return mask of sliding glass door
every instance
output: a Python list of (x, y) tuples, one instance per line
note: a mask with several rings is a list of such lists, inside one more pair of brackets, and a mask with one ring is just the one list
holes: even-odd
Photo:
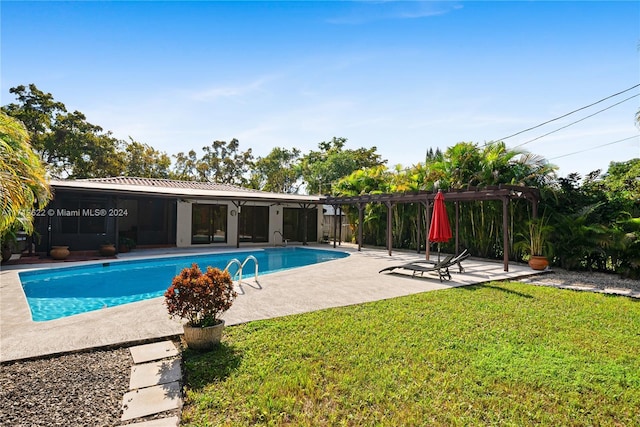
[(192, 207), (192, 244), (227, 243), (227, 205), (194, 204)]

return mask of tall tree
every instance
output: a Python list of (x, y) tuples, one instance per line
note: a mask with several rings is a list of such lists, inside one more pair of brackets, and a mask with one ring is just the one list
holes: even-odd
[(54, 101), (53, 97), (51, 93), (46, 93), (38, 89), (35, 84), (31, 84), (27, 87), (20, 85), (9, 89), (10, 93), (15, 95), (17, 99), (18, 103), (11, 103), (1, 108), (7, 114), (21, 121), (27, 129), (29, 135), (31, 147), (38, 152), (44, 150), (44, 141), (42, 141), (42, 137), (51, 131), (55, 121), (55, 117), (59, 114), (67, 112), (65, 105), (60, 102)]
[(265, 191), (281, 193), (297, 193), (301, 176), (301, 171), (299, 166), (300, 152), (297, 148), (289, 149), (278, 147), (274, 147), (270, 153), (265, 157), (261, 157), (257, 159), (251, 172), (250, 187)]
[(10, 89), (10, 93), (15, 94), (18, 102), (1, 107), (7, 114), (20, 120), (24, 123), (30, 136), (33, 148), (47, 165), (47, 169), (53, 177), (64, 178), (82, 178), (112, 176), (121, 174), (124, 169), (124, 162), (120, 148), (120, 141), (112, 137), (110, 132), (104, 132), (101, 127), (88, 122), (84, 114), (78, 111), (68, 114), (64, 103), (54, 101), (52, 94), (39, 90), (33, 83), (27, 87), (22, 85)]
[(380, 155), (376, 153), (377, 149), (374, 145), (372, 148), (344, 149), (347, 139), (333, 137), (331, 141), (324, 141), (319, 144), (320, 151), (312, 151), (303, 157), (301, 161), (301, 170), (303, 179), (306, 185), (306, 189), (309, 194), (330, 194), (334, 185), (339, 180), (357, 170), (383, 165), (388, 161), (382, 159)]
[(228, 142), (217, 140), (213, 142), (211, 146), (206, 146), (202, 148), (204, 154), (201, 159), (197, 162), (196, 169), (198, 174), (199, 180), (237, 185), (243, 185), (247, 183), (248, 179), (246, 175), (249, 171), (252, 165), (253, 158), (251, 148), (243, 152), (239, 151), (239, 141), (235, 138)]
[(121, 175), (124, 171), (124, 154), (121, 149), (121, 142), (112, 136), (110, 132), (104, 132), (101, 127), (88, 122), (84, 114), (78, 111), (62, 115), (58, 115), (51, 131), (43, 138), (45, 142), (41, 155), (49, 166), (49, 170), (53, 176), (60, 178), (86, 178), (105, 177)]
[(156, 150), (152, 147), (146, 144), (138, 142), (130, 138), (130, 142), (126, 144), (125, 153), (125, 175), (133, 177), (158, 178), (169, 178), (170, 174), (171, 160), (167, 154)]
[(188, 153), (180, 152), (173, 156), (175, 160), (175, 164), (173, 169), (170, 174), (171, 179), (190, 181), (197, 181), (198, 179), (197, 167), (198, 161), (197, 154), (194, 150), (190, 150)]
[(633, 209), (636, 216), (640, 216), (640, 157), (623, 162), (611, 162), (607, 172), (604, 177), (604, 183), (607, 193), (611, 198), (616, 197), (621, 197), (630, 201), (635, 206), (629, 206), (629, 209)]
[(51, 197), (50, 189), (46, 176), (44, 166), (29, 144), (29, 135), (22, 123), (0, 111), (0, 235), (5, 235), (14, 225), (18, 221), (20, 226), (28, 233), (32, 232), (32, 209), (45, 207)]

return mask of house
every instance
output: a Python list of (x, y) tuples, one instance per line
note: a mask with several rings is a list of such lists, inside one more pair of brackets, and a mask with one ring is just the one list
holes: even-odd
[(317, 208), (321, 196), (297, 195), (264, 192), (226, 184), (184, 181), (150, 178), (114, 177), (107, 178), (76, 180), (52, 180), (50, 184), (55, 196), (46, 208), (34, 212), (37, 235), (36, 250), (45, 252), (55, 245), (68, 245), (72, 251), (96, 250), (103, 242), (115, 243), (124, 238), (133, 239), (138, 247), (171, 247), (234, 246), (258, 244), (281, 244), (286, 241), (307, 243), (317, 241), (322, 232), (322, 209)]

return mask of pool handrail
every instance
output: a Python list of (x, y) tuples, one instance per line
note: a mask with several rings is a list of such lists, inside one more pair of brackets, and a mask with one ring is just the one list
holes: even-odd
[(255, 270), (254, 279), (257, 283), (258, 277), (258, 272), (259, 270), (258, 261), (256, 257), (252, 255), (248, 255), (241, 265), (240, 271), (242, 272), (242, 270), (249, 260), (253, 260), (255, 265)]
[(259, 270), (258, 261), (256, 257), (252, 255), (248, 255), (242, 263), (236, 258), (231, 259), (226, 266), (224, 270), (228, 272), (229, 266), (236, 264), (238, 265), (238, 271), (234, 274), (232, 278), (238, 275), (238, 283), (241, 284), (242, 280), (243, 269), (249, 260), (253, 260), (255, 265), (255, 274), (254, 278), (257, 283), (258, 277), (258, 272)]

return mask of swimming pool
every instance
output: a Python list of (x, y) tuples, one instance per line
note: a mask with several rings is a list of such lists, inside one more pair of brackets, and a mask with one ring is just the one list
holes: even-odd
[[(78, 266), (28, 271), (19, 273), (20, 280), (34, 321), (46, 321), (82, 313), (162, 296), (171, 283), (172, 279), (184, 268), (196, 262), (203, 270), (208, 266), (224, 269), (231, 259), (236, 259), (242, 262), (250, 255), (255, 257), (258, 261), (260, 275), (328, 261), (346, 257), (349, 253), (308, 248), (292, 247), (288, 248), (268, 248), (256, 250), (179, 256), (150, 259), (117, 261)], [(253, 277), (255, 270), (254, 263), (250, 260), (243, 270), (243, 277)], [(236, 273), (237, 267), (229, 267), (230, 273)]]

